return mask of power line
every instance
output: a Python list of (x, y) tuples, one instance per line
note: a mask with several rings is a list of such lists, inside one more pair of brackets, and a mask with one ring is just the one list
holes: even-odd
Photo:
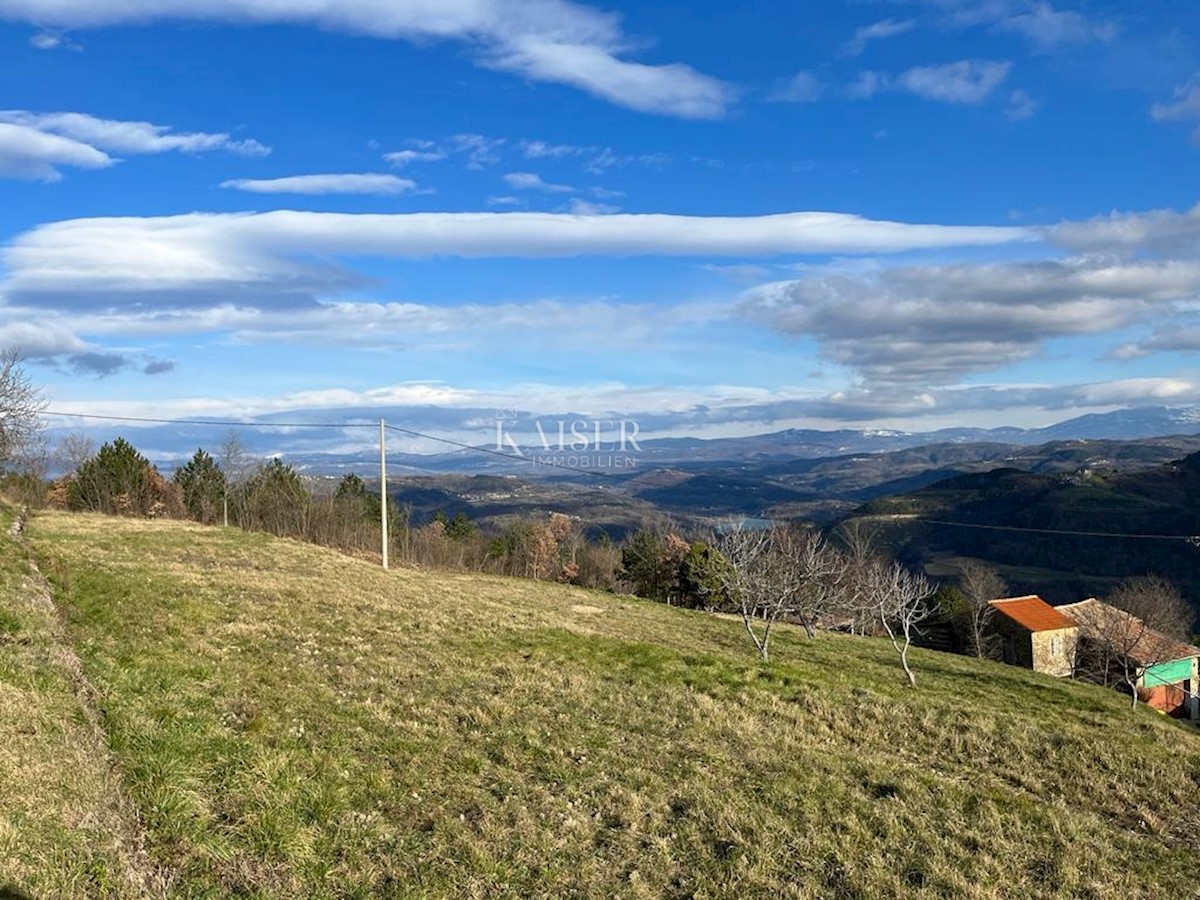
[(1163, 540), (1177, 540), (1195, 544), (1200, 541), (1200, 536), (1192, 535), (1164, 535), (1156, 534), (1083, 531), (983, 524), (914, 518), (913, 520), (925, 524), (992, 530), (998, 530), (1074, 536)]
[[(200, 427), (268, 428), (318, 428), (335, 429), (358, 428), (378, 428), (377, 422), (318, 423), (255, 422), (215, 420), (194, 420), (60, 412), (46, 409), (40, 415), (106, 421)], [(467, 451), (495, 456), (516, 463), (549, 468), (557, 468), (577, 475), (622, 480), (618, 474), (578, 468), (540, 457), (532, 458), (510, 454), (423, 432), (391, 425), (384, 425), (387, 430), (413, 437), (445, 444)]]
[(451, 439), (434, 436), (396, 426), (386, 425), (387, 430), (411, 436), (434, 440), (466, 450), (495, 456), (516, 463), (562, 469), (577, 474), (595, 477), (621, 480), (621, 476), (611, 473), (578, 468), (556, 462), (552, 458), (519, 456), (488, 448), (468, 444)]

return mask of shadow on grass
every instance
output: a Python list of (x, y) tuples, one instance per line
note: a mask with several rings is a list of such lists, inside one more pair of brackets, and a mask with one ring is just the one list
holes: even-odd
[(13, 885), (0, 885), (0, 900), (32, 900), (32, 896), (24, 891)]

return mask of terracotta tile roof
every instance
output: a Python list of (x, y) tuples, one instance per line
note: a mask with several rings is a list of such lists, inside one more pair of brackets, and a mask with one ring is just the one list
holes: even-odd
[(1024, 628), (1032, 632), (1038, 632), (1077, 627), (1077, 623), (1060, 612), (1037, 595), (1030, 595), (1022, 597), (1000, 599), (989, 601), (992, 607)]
[(1122, 610), (1093, 598), (1062, 606), (1057, 608), (1077, 623), (1085, 635), (1091, 632), (1117, 638), (1116, 642), (1128, 646), (1126, 655), (1139, 665), (1152, 665), (1157, 663), (1200, 656), (1200, 647), (1190, 645), (1150, 628), (1140, 619)]

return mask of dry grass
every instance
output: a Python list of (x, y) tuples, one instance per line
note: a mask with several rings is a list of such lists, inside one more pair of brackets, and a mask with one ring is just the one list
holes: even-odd
[[(824, 635), (811, 642), (785, 629), (771, 666), (758, 665), (738, 622), (579, 589), (499, 578), (392, 571), (296, 542), (185, 524), (46, 514), (32, 521), (28, 534), (68, 621), (70, 638), (98, 692), (109, 741), (145, 830), (148, 850), (178, 896), (343, 897), (391, 896), (786, 897), (1154, 897), (1194, 892), (1200, 818), (1200, 742), (1195, 733), (1097, 689), (943, 654), (913, 653), (921, 688), (907, 690), (889, 646), (869, 639)], [(32, 863), (7, 877), (24, 885), (45, 874), (46, 858), (25, 854)], [(102, 846), (68, 827), (62, 846)], [(61, 742), (44, 750), (50, 759), (69, 759)]]

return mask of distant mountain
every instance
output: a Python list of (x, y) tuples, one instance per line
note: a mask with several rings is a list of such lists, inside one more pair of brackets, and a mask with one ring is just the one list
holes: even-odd
[[(709, 439), (686, 437), (640, 440), (640, 451), (629, 452), (636, 472), (680, 465), (757, 465), (903, 451), (921, 447), (976, 444), (1032, 446), (1054, 441), (1128, 440), (1200, 433), (1200, 408), (1158, 406), (1082, 416), (1042, 428), (952, 428), (930, 431), (790, 429), (752, 436)], [(279, 424), (280, 430), (238, 429), (244, 444), (256, 455), (279, 455), (315, 475), (367, 470), (375, 465), (374, 436), (364, 428), (347, 434), (333, 423), (352, 421), (367, 423), (383, 418), (408, 423), (413, 411), (396, 408), (369, 409), (332, 409), (301, 414), (278, 413), (252, 420), (262, 425)], [(523, 447), (525, 461), (504, 458), (482, 435), (479, 446), (440, 453), (389, 453), (389, 463), (396, 474), (518, 474), (540, 477), (557, 474), (560, 470), (529, 465), (533, 457), (562, 456), (539, 447)], [(106, 423), (55, 429), (60, 432), (82, 430), (98, 443), (119, 435), (127, 436), (153, 461), (169, 472), (201, 446), (213, 451), (231, 429), (204, 424), (128, 427)], [(609, 471), (617, 477), (633, 476), (635, 471)], [(435, 434), (440, 429), (432, 424), (427, 427)], [(299, 419), (301, 427), (290, 427)]]
[[(763, 463), (893, 452), (934, 445), (988, 444), (1027, 447), (1058, 441), (1124, 441), (1172, 436), (1200, 434), (1200, 407), (1145, 407), (1077, 417), (1054, 425), (1032, 429), (1010, 427), (984, 428), (952, 428), (926, 432), (907, 432), (887, 430), (838, 430), (792, 429), (754, 436), (709, 439), (689, 438), (648, 439), (640, 442), (640, 452), (631, 453), (640, 469), (688, 463)], [(492, 454), (458, 450), (447, 454), (397, 456), (397, 463), (432, 472), (537, 471), (527, 463), (507, 460)], [(527, 459), (548, 454), (540, 447), (523, 447)]]
[(1120, 410), (1104, 414), (1092, 414), (1074, 418), (1058, 424), (1035, 430), (1031, 433), (1039, 436), (1035, 442), (1044, 440), (1113, 439), (1126, 440), (1173, 435), (1194, 434), (1200, 432), (1200, 408), (1159, 406)]

